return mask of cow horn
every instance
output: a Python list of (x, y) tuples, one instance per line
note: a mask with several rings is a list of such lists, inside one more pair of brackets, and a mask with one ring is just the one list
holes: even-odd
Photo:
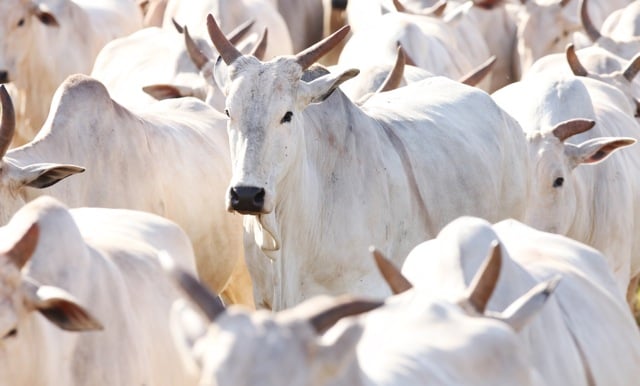
[(571, 0), (561, 0), (560, 3), (560, 7), (563, 8), (568, 5)]
[(473, 0), (473, 5), (487, 10), (491, 9), (503, 1), (504, 0)]
[(396, 60), (392, 69), (389, 73), (380, 87), (378, 88), (377, 93), (392, 90), (399, 87), (403, 77), (406, 58), (405, 52), (399, 44), (397, 50)]
[(303, 70), (306, 69), (331, 50), (346, 37), (350, 30), (350, 26), (346, 25), (326, 38), (316, 43), (302, 51), (296, 55), (296, 60)]
[(575, 135), (585, 132), (589, 130), (595, 125), (595, 121), (586, 119), (572, 119), (557, 124), (552, 131), (553, 135), (557, 137), (562, 143), (567, 139)]
[(266, 52), (267, 44), (268, 31), (266, 27), (265, 27), (258, 41), (258, 42), (250, 54), (254, 56), (260, 60), (263, 60)]
[(10, 96), (4, 85), (0, 85), (0, 101), (2, 108), (2, 116), (0, 126), (0, 157), (3, 157), (8, 149), (13, 139), (16, 123), (14, 107)]
[(243, 55), (226, 37), (223, 33), (212, 15), (208, 13), (207, 20), (207, 26), (210, 38), (219, 53), (226, 64), (230, 65), (237, 59)]
[(489, 73), (493, 67), (497, 59), (495, 55), (492, 56), (478, 67), (462, 77), (459, 81), (460, 82), (470, 86), (474, 86), (481, 82)]
[(413, 286), (402, 274), (398, 268), (377, 249), (372, 246), (369, 249), (373, 256), (379, 271), (391, 289), (393, 294), (397, 294), (402, 293), (412, 288)]
[(11, 262), (20, 270), (29, 260), (32, 256), (37, 246), (39, 235), (39, 224), (36, 222), (31, 225), (27, 231), (23, 233), (19, 239), (11, 246), (10, 250), (4, 252)]
[(177, 266), (169, 254), (165, 251), (161, 251), (158, 256), (161, 266), (179, 287), (193, 302), (204, 314), (208, 318), (210, 322), (214, 322), (217, 317), (224, 313), (225, 307), (219, 297), (214, 294), (197, 280), (194, 276), (185, 270)]
[(178, 33), (182, 34), (184, 31), (184, 29), (172, 16), (171, 20), (173, 25), (177, 31)]
[(430, 16), (439, 17), (443, 15), (448, 3), (447, 2), (446, 0), (440, 0), (439, 2), (428, 8), (423, 11), (422, 14), (426, 16)]
[(325, 332), (334, 325), (341, 319), (345, 317), (361, 314), (377, 308), (383, 305), (384, 301), (378, 301), (362, 299), (354, 299), (349, 297), (347, 298), (340, 298), (331, 306), (320, 311), (309, 317), (309, 322), (317, 333), (321, 334)]
[(587, 7), (587, 0), (581, 0), (580, 7), (580, 16), (583, 27), (590, 39), (594, 42), (601, 38), (601, 34), (595, 26), (590, 18)]
[(580, 62), (575, 50), (573, 43), (570, 43), (566, 48), (566, 58), (570, 68), (573, 74), (577, 76), (588, 77), (588, 72), (584, 66)]
[(393, 4), (397, 12), (408, 13), (408, 11), (404, 6), (399, 0), (393, 0)]
[(184, 39), (188, 54), (195, 66), (200, 70), (208, 63), (210, 59), (203, 53), (189, 34), (187, 26), (183, 27), (184, 33)]
[(238, 44), (246, 35), (255, 23), (255, 19), (250, 19), (241, 24), (235, 28), (228, 34), (227, 33), (227, 38), (230, 43), (234, 45)]
[(487, 305), (497, 284), (502, 264), (502, 258), (500, 244), (494, 240), (491, 244), (489, 254), (477, 272), (469, 286), (467, 300), (479, 314), (484, 314)]
[(628, 82), (632, 82), (633, 80), (640, 70), (640, 54), (637, 54), (637, 55), (633, 57), (626, 69), (624, 70), (623, 75)]

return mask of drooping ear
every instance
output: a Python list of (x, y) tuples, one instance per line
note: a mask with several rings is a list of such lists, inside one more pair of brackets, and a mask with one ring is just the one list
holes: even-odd
[(540, 311), (557, 286), (561, 278), (561, 275), (557, 275), (550, 280), (540, 283), (516, 300), (501, 313), (486, 312), (486, 316), (500, 320), (506, 323), (517, 332), (526, 326)]
[(203, 362), (203, 352), (199, 351), (196, 346), (200, 340), (205, 338), (207, 327), (206, 322), (202, 316), (190, 307), (186, 300), (182, 299), (177, 299), (172, 306), (170, 320), (170, 326), (172, 337), (183, 361), (191, 373), (200, 373)]
[(317, 338), (314, 342), (317, 346), (315, 350), (316, 358), (311, 358), (313, 364), (318, 367), (317, 377), (333, 379), (339, 376), (342, 372), (346, 370), (355, 359), (357, 344), (363, 333), (363, 329), (361, 325), (349, 322), (347, 326), (340, 324), (331, 329), (324, 335)]
[(85, 168), (79, 166), (66, 164), (43, 163), (33, 164), (19, 169), (20, 182), (24, 185), (35, 188), (45, 188), (55, 184), (65, 178), (74, 174), (80, 173), (85, 171)]
[(578, 145), (565, 144), (565, 152), (569, 157), (575, 167), (581, 164), (594, 164), (604, 160), (615, 151), (622, 148), (635, 144), (636, 140), (632, 138), (620, 137), (600, 137), (585, 141)]
[(193, 87), (187, 86), (164, 84), (157, 84), (155, 85), (144, 86), (142, 90), (149, 95), (158, 100), (186, 97), (197, 97), (199, 94)]
[(64, 290), (57, 287), (40, 285), (32, 279), (25, 278), (23, 282), (23, 289), (25, 293), (25, 299), (28, 307), (38, 311), (51, 322), (63, 330), (72, 331), (87, 331), (102, 330), (103, 327), (100, 322), (81, 306), (73, 296)]
[(323, 101), (331, 95), (335, 89), (339, 87), (344, 82), (354, 77), (359, 74), (359, 69), (350, 69), (341, 73), (335, 74), (327, 74), (317, 78), (308, 83), (302, 82), (302, 87), (300, 89), (300, 94), (301, 100), (304, 105), (308, 105), (310, 103), (318, 103)]
[(32, 10), (33, 15), (37, 17), (40, 21), (42, 23), (47, 26), (52, 27), (59, 27), (58, 21), (54, 14), (51, 12), (47, 5), (43, 4), (34, 4)]
[(4, 248), (0, 253), (7, 256), (9, 260), (19, 269), (22, 269), (31, 258), (37, 246), (39, 235), (39, 226), (37, 222), (33, 222), (26, 231), (15, 234), (17, 240), (10, 242), (8, 248)]

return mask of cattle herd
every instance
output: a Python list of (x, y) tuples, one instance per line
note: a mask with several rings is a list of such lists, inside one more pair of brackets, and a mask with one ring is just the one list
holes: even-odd
[(640, 342), (638, 288), (640, 277), (640, 146), (640, 5), (634, 0), (0, 0), (0, 386), (280, 386), (325, 385), (630, 386), (640, 383)]

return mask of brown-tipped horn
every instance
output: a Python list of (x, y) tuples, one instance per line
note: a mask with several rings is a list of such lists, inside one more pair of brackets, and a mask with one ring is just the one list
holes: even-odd
[(2, 116), (0, 126), (0, 157), (3, 157), (11, 144), (15, 131), (16, 121), (14, 107), (10, 96), (4, 85), (0, 85), (0, 101), (2, 108)]
[(4, 252), (11, 262), (20, 270), (31, 258), (37, 246), (39, 235), (39, 227), (38, 223), (33, 223), (23, 235), (16, 242), (8, 251)]
[(630, 82), (634, 81), (633, 80), (640, 70), (640, 54), (637, 54), (637, 55), (633, 57), (626, 69), (624, 70), (623, 75), (626, 80)]
[(408, 12), (407, 10), (402, 3), (398, 0), (393, 0), (393, 4), (397, 12), (407, 13)]
[(203, 53), (189, 34), (187, 26), (184, 26), (184, 39), (188, 54), (195, 66), (200, 70), (207, 64), (210, 59)]
[(496, 56), (491, 56), (488, 60), (483, 63), (478, 67), (462, 77), (462, 78), (458, 81), (467, 85), (474, 86), (481, 82), (489, 73), (493, 67), (496, 61)]
[(321, 334), (325, 332), (334, 325), (341, 319), (345, 317), (352, 316), (367, 312), (377, 308), (383, 305), (384, 301), (378, 301), (362, 299), (355, 299), (348, 297), (350, 298), (345, 298), (339, 299), (331, 306), (318, 312), (309, 318), (309, 322), (317, 333)]
[(184, 32), (184, 28), (172, 17), (171, 19), (172, 23), (177, 31), (178, 33), (182, 34)]
[(255, 19), (251, 19), (246, 21), (238, 26), (227, 35), (227, 39), (231, 44), (235, 45), (239, 43), (246, 35), (255, 23)]
[(601, 36), (601, 34), (595, 26), (590, 18), (587, 7), (587, 0), (581, 0), (580, 7), (580, 17), (583, 27), (590, 39), (594, 42), (598, 40)]
[(398, 294), (406, 291), (412, 288), (413, 286), (402, 274), (400, 270), (378, 250), (374, 247), (370, 247), (370, 251), (373, 256), (379, 271), (391, 289), (393, 294)]
[(396, 60), (392, 69), (389, 73), (380, 87), (378, 88), (377, 93), (381, 92), (388, 91), (398, 88), (401, 84), (404, 73), (404, 70), (406, 58), (405, 52), (399, 44), (397, 51)]
[(202, 312), (212, 322), (225, 311), (225, 307), (219, 297), (214, 294), (197, 280), (192, 274), (177, 266), (172, 258), (164, 251), (159, 253), (158, 257), (162, 267), (165, 271)]
[(296, 60), (303, 70), (306, 69), (331, 50), (347, 36), (350, 31), (350, 25), (346, 25), (326, 38), (316, 43), (302, 51), (296, 55)]
[(258, 42), (250, 54), (262, 61), (264, 58), (266, 52), (267, 44), (268, 31), (266, 27), (265, 27), (258, 41)]
[(401, 51), (404, 58), (405, 64), (406, 65), (416, 66), (416, 62), (408, 55), (406, 51), (402, 46), (399, 40), (398, 42), (397, 40), (396, 45), (399, 51)]
[(572, 119), (557, 124), (552, 131), (553, 135), (563, 142), (567, 139), (575, 135), (585, 132), (589, 130), (595, 125), (595, 121), (586, 119)]
[(243, 55), (225, 36), (216, 22), (213, 16), (210, 13), (207, 17), (207, 25), (210, 38), (219, 53), (226, 64), (230, 65), (237, 59)]
[(469, 286), (467, 298), (469, 302), (479, 314), (483, 314), (497, 284), (501, 269), (502, 259), (500, 244), (495, 240), (491, 243), (489, 254), (477, 272)]
[(573, 74), (577, 76), (588, 77), (588, 72), (584, 66), (580, 62), (575, 50), (573, 43), (570, 43), (566, 48), (566, 58), (570, 68)]

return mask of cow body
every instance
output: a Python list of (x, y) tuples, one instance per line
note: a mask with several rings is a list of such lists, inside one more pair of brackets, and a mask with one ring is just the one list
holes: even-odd
[[(1, 373), (0, 385), (51, 385), (78, 386), (82, 385), (149, 384), (159, 385), (196, 384), (180, 360), (179, 354), (170, 337), (168, 318), (173, 301), (177, 299), (178, 293), (163, 273), (157, 260), (158, 251), (165, 250), (172, 253), (186, 270), (195, 272), (193, 253), (188, 237), (175, 224), (158, 216), (135, 211), (89, 208), (69, 210), (57, 201), (45, 196), (28, 204), (16, 214), (8, 225), (2, 228), (5, 244), (13, 232), (24, 232), (26, 226), (38, 224), (39, 239), (29, 263), (20, 271), (3, 256), (2, 283), (3, 308), (0, 328), (3, 335), (10, 329), (15, 329), (17, 335), (0, 341)], [(25, 281), (64, 290), (73, 295), (103, 325), (103, 331), (77, 333), (62, 331), (39, 313), (13, 302), (28, 296), (25, 292)], [(12, 288), (13, 279), (23, 284)]]

